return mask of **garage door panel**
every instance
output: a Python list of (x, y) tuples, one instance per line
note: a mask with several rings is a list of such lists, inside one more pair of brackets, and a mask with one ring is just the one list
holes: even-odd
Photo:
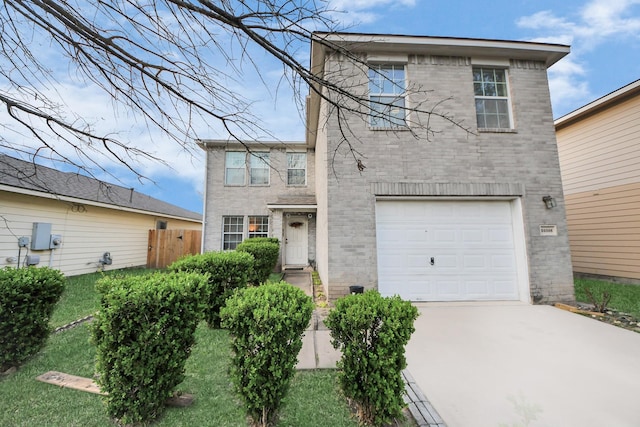
[(476, 270), (484, 270), (488, 269), (487, 257), (483, 255), (479, 254), (477, 255), (464, 255), (462, 264), (464, 269), (467, 270), (471, 269)]
[(510, 297), (517, 298), (517, 292), (514, 290), (517, 289), (516, 284), (516, 277), (514, 277), (509, 280), (494, 280), (494, 293), (498, 295), (504, 296), (506, 298)]
[(491, 270), (503, 270), (514, 271), (516, 267), (516, 261), (514, 256), (510, 253), (503, 254), (495, 254), (491, 255), (490, 260)]
[(465, 281), (465, 294), (471, 298), (476, 299), (485, 297), (490, 294), (491, 285), (488, 280), (482, 280), (474, 279)]
[(487, 240), (484, 230), (480, 229), (475, 229), (471, 230), (461, 230), (461, 238), (462, 242), (469, 243), (474, 243), (483, 242)]
[(407, 299), (419, 301), (442, 301), (518, 299), (517, 264), (510, 201), (403, 201), (379, 201), (376, 206), (376, 219), (378, 247), (378, 278), (380, 292), (385, 295), (398, 294)]
[(436, 282), (436, 290), (437, 294), (446, 298), (454, 300), (459, 298), (461, 294), (461, 284), (459, 278), (451, 278), (449, 279), (441, 279)]

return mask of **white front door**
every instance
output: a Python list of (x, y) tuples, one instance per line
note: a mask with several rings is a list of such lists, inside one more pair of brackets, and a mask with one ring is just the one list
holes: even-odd
[(398, 294), (405, 299), (417, 301), (504, 300), (519, 300), (519, 289), (514, 222), (509, 201), (377, 201), (376, 208), (378, 270), (378, 286), (382, 295)]
[(285, 259), (284, 261), (286, 265), (307, 265), (308, 261), (308, 218), (303, 216), (291, 216), (285, 218)]

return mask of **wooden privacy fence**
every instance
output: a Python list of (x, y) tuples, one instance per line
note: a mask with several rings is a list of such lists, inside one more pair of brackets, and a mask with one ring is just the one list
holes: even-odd
[(192, 254), (196, 254), (200, 253), (201, 243), (201, 230), (163, 229), (149, 230), (147, 268), (164, 268), (172, 263), (182, 256)]

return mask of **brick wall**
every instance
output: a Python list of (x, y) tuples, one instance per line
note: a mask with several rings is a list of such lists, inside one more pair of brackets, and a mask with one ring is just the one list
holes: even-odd
[[(328, 226), (328, 267), (323, 280), (328, 281), (331, 299), (346, 294), (349, 285), (360, 284), (368, 288), (377, 287), (375, 215), (375, 187), (380, 184), (415, 183), (431, 184), (456, 183), (468, 193), (452, 195), (487, 197), (479, 188), (498, 188), (502, 185), (513, 184), (511, 189), (502, 190), (520, 194), (498, 194), (522, 198), (531, 291), (533, 298), (542, 302), (573, 299), (572, 274), (561, 181), (545, 64), (525, 61), (511, 61), (508, 72), (514, 123), (514, 132), (477, 132), (472, 77), (472, 64), (470, 58), (410, 56), (406, 69), (407, 80), (422, 85), (432, 92), (408, 99), (409, 104), (426, 100), (425, 108), (448, 98), (437, 110), (452, 116), (456, 122), (468, 128), (468, 132), (443, 119), (434, 116), (430, 120), (431, 132), (413, 126), (416, 137), (410, 132), (371, 130), (361, 118), (353, 117), (348, 123), (350, 131), (360, 138), (357, 148), (367, 169), (360, 173), (352, 156), (338, 145), (342, 137), (333, 117), (328, 120), (326, 132), (328, 158), (326, 166), (328, 201), (326, 219)], [(327, 75), (340, 69), (347, 77), (345, 85), (366, 82), (366, 75), (356, 69), (349, 71), (349, 63), (338, 57), (329, 57), (326, 67)], [(539, 224), (557, 224), (558, 237), (539, 237)], [(555, 209), (546, 209), (541, 198), (549, 193), (559, 203)], [(447, 194), (425, 194), (443, 186), (424, 186), (422, 196), (439, 196)], [(427, 116), (413, 116), (411, 120), (426, 123)]]

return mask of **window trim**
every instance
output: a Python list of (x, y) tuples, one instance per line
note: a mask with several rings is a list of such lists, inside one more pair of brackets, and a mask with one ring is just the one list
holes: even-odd
[[(222, 233), (221, 244), (222, 250), (235, 250), (235, 247), (244, 240), (244, 215), (223, 215), (222, 224)], [(234, 226), (240, 225), (240, 231), (226, 231), (226, 219), (239, 219), (241, 222), (234, 224), (230, 223), (229, 226)], [(234, 247), (225, 247), (226, 244), (225, 237), (230, 235), (240, 236), (240, 241), (234, 241), (235, 245)]]
[[(246, 161), (246, 152), (242, 151), (225, 151), (224, 180), (224, 186), (235, 186), (237, 187), (246, 185), (247, 166)], [(228, 165), (228, 156), (233, 153), (244, 154), (244, 161), (242, 169), (243, 171), (243, 181), (241, 184), (237, 183), (228, 183), (229, 175), (228, 171), (231, 169), (235, 170), (239, 170), (241, 168), (230, 168)]]
[[(491, 132), (496, 133), (515, 133), (515, 128), (512, 104), (512, 98), (509, 74), (509, 67), (502, 65), (476, 64), (474, 63), (472, 67), (472, 81), (474, 97), (474, 106), (476, 118), (476, 125), (479, 132), (487, 133)], [(478, 110), (476, 104), (478, 100), (506, 100), (506, 104), (508, 120), (508, 127), (481, 127), (478, 123)], [(494, 71), (499, 70), (504, 72), (504, 83), (507, 96), (498, 96), (476, 95), (475, 90), (476, 79), (473, 76), (477, 70), (490, 70)]]
[[(245, 237), (248, 239), (258, 237), (269, 237), (269, 215), (249, 215), (248, 218), (247, 236)], [(252, 219), (254, 220), (258, 219), (262, 220), (260, 224), (256, 223), (252, 224), (258, 226), (258, 227), (262, 226), (266, 226), (266, 231), (251, 231), (252, 223)]]
[[(307, 151), (286, 151), (287, 173), (287, 186), (298, 187), (306, 186), (307, 184), (308, 157)], [(291, 168), (289, 161), (289, 155), (294, 154), (304, 155), (304, 169), (296, 168)], [(300, 184), (296, 183), (292, 184), (289, 179), (289, 170), (304, 170), (304, 182)]]
[[(250, 158), (249, 161), (249, 186), (270, 186), (270, 151), (263, 152), (265, 151), (256, 151), (249, 153)], [(253, 169), (260, 170), (267, 170), (266, 178), (266, 182), (253, 183)], [(262, 167), (254, 167), (254, 161), (258, 165), (265, 165)]]
[[(407, 103), (408, 105), (407, 88), (407, 62), (369, 62), (367, 65), (367, 79), (369, 103), (369, 114), (368, 125), (371, 130), (399, 130), (408, 128), (407, 120), (408, 116)], [(377, 111), (375, 115), (372, 113), (374, 105), (378, 107), (383, 107), (382, 103), (372, 104), (372, 98), (393, 98), (392, 102), (402, 100), (402, 106), (399, 107), (402, 113), (402, 118), (393, 116), (389, 113), (386, 119), (384, 110), (393, 110), (389, 106), (385, 106), (381, 111)], [(383, 73), (382, 69), (391, 69), (392, 76), (391, 81), (394, 92), (383, 92), (385, 84), (383, 82), (380, 92), (372, 92), (372, 87), (380, 87), (380, 85), (375, 83), (372, 78), (372, 71), (378, 76), (382, 78), (381, 82), (389, 81)], [(394, 91), (401, 86), (393, 78), (393, 73), (400, 68), (402, 69), (402, 85), (400, 94)], [(401, 123), (395, 123), (391, 120), (395, 119), (401, 121)]]

